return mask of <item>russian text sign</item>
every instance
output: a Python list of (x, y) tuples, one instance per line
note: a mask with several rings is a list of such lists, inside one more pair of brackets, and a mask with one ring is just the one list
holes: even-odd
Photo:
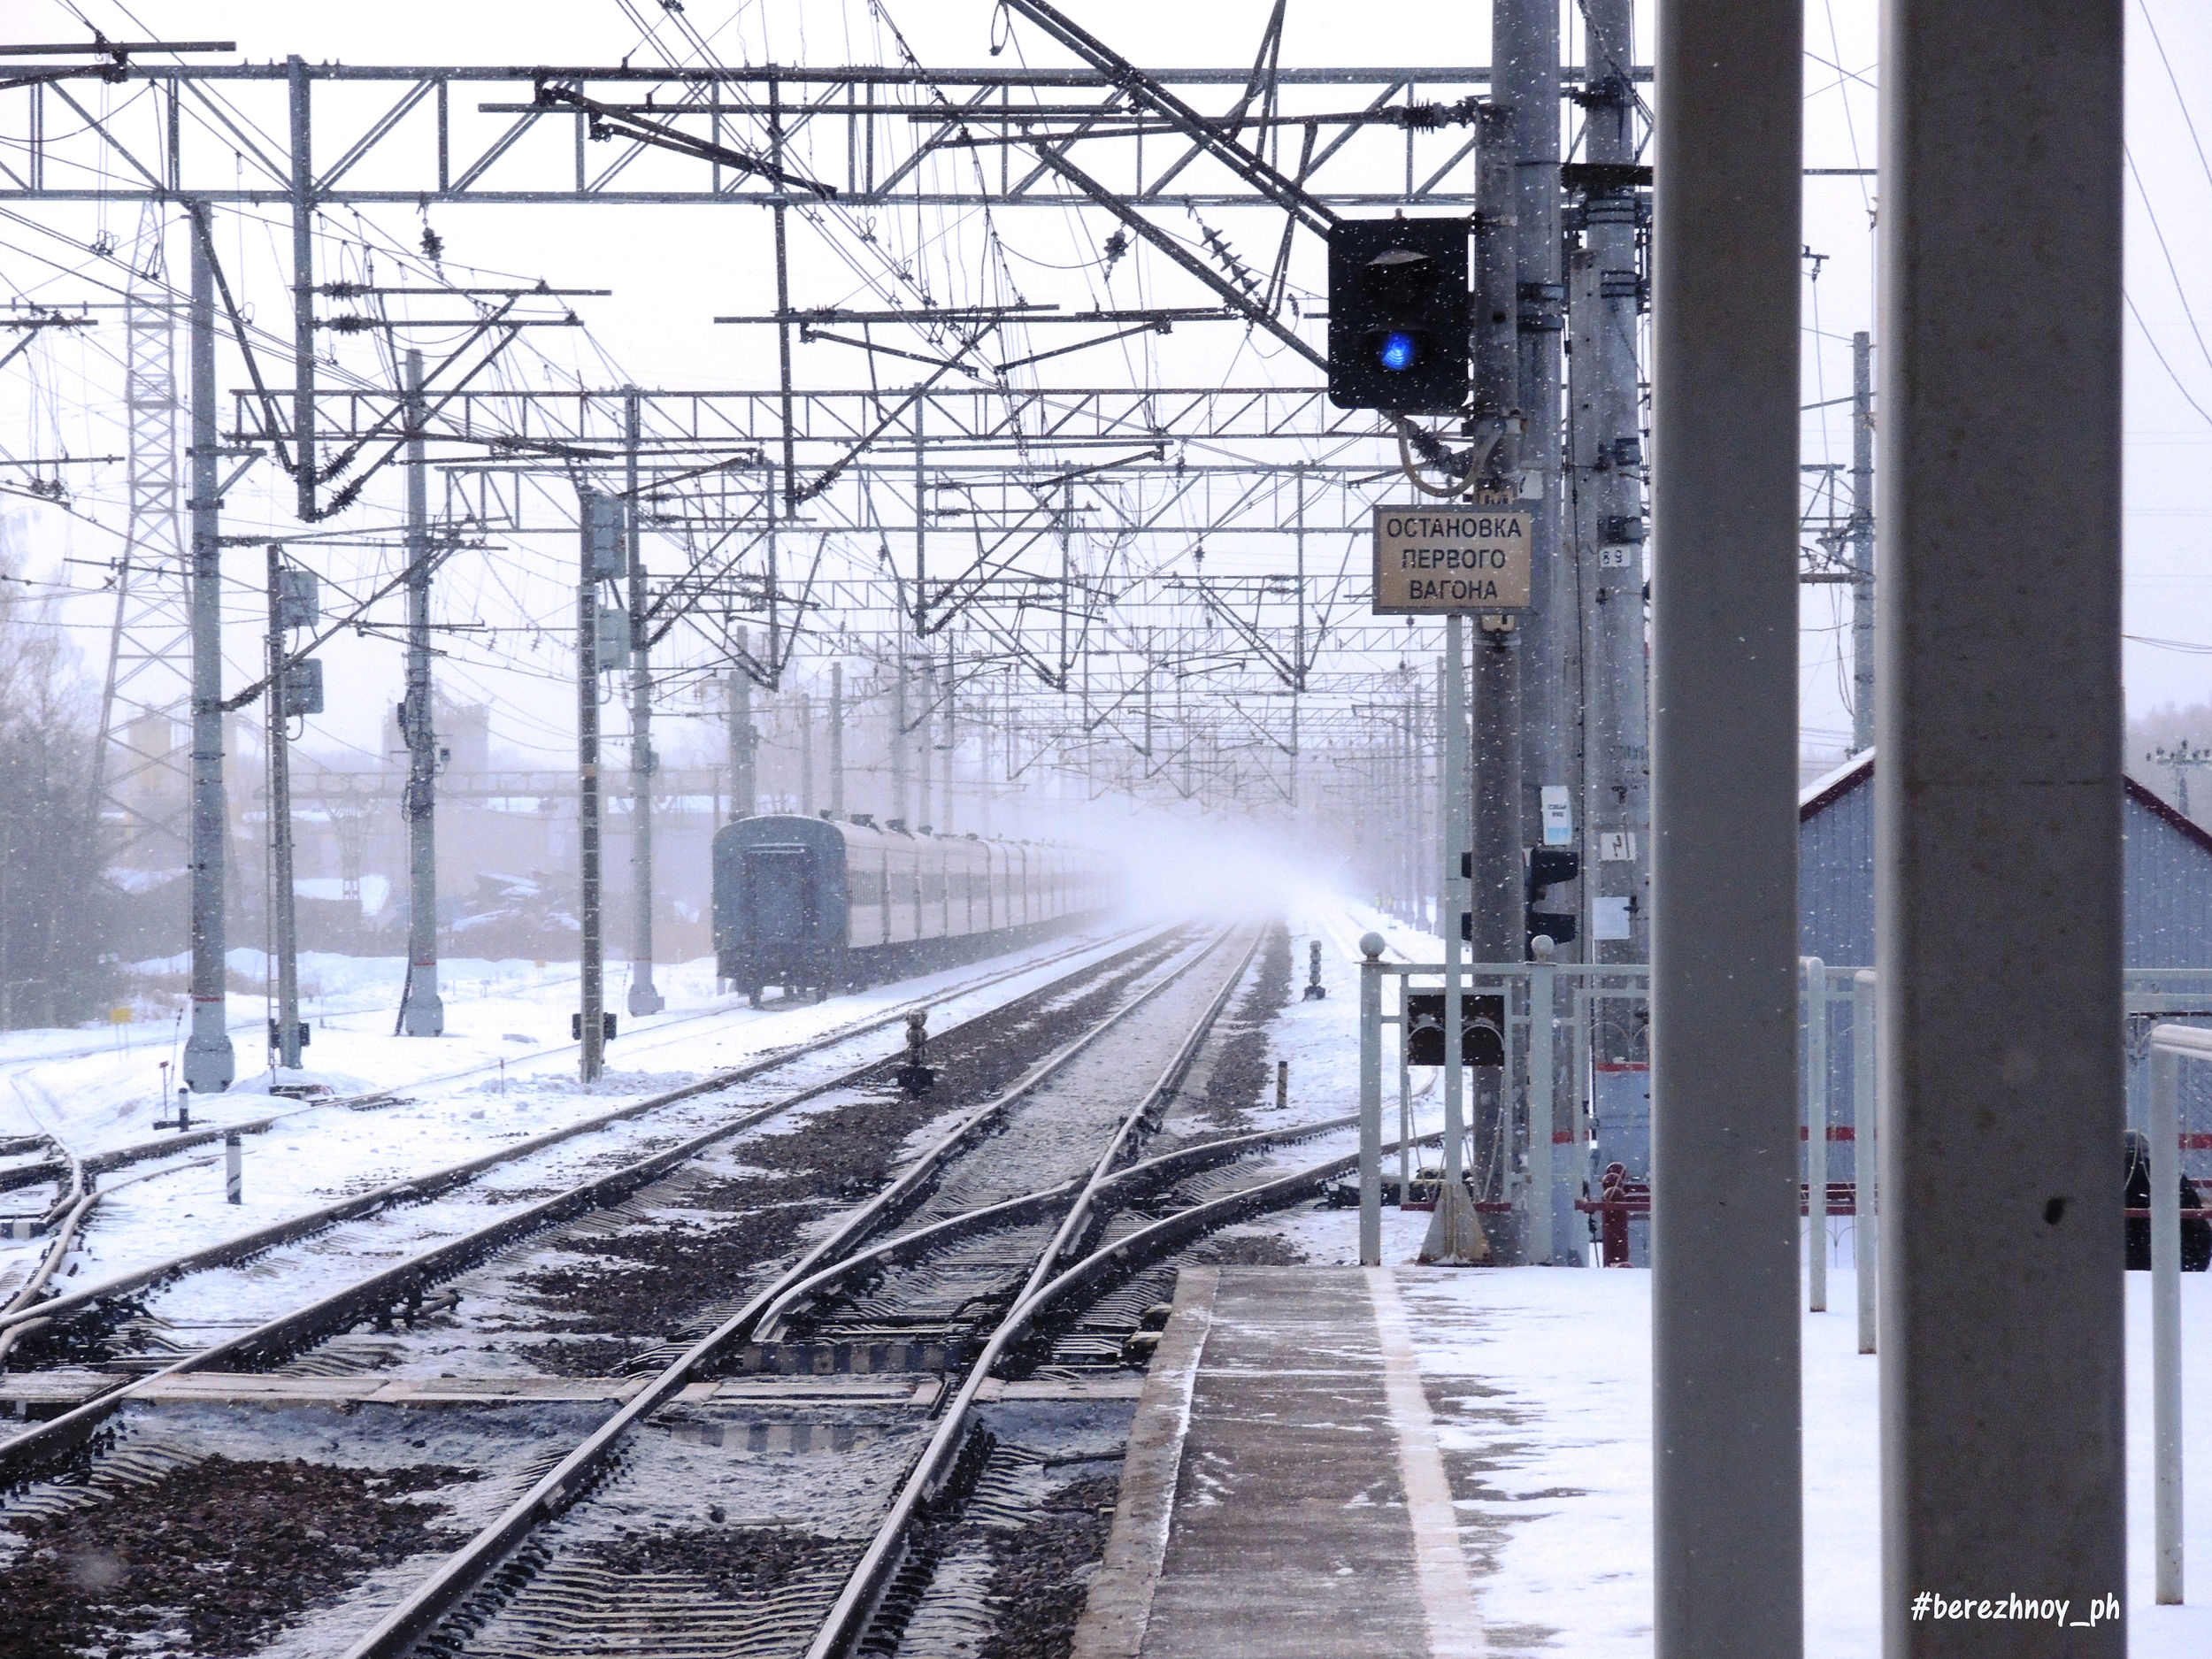
[(1374, 615), (1425, 615), (1522, 610), (1531, 606), (1532, 512), (1503, 504), (1383, 506), (1374, 509)]

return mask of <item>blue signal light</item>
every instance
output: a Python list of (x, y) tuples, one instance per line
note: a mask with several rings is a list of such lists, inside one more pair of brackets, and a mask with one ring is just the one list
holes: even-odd
[(1379, 349), (1379, 360), (1384, 368), (1394, 373), (1403, 372), (1412, 366), (1417, 355), (1417, 344), (1413, 335), (1401, 331), (1392, 331), (1383, 337)]

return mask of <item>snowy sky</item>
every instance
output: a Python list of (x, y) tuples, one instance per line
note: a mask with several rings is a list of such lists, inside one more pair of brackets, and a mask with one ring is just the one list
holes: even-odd
[[(2145, 639), (2212, 644), (2212, 578), (2200, 554), (2212, 523), (2212, 32), (2188, 0), (2138, 0), (2130, 18), (2130, 196), (2127, 376), (2128, 631)], [(438, 208), (427, 215), (447, 243), (449, 265), (616, 290), (614, 298), (581, 303), (591, 338), (540, 329), (528, 345), (603, 385), (630, 377), (645, 385), (761, 384), (773, 376), (768, 331), (711, 327), (713, 314), (770, 309), (764, 217), (672, 209)], [(636, 49), (649, 0), (453, 5), (397, 0), (368, 6), (141, 0), (134, 19), (115, 0), (76, 0), (109, 34), (235, 39), (244, 57), (377, 63), (613, 62)], [(1805, 403), (1815, 405), (1849, 391), (1849, 334), (1870, 325), (1873, 180), (1807, 180), (1805, 241), (1821, 260), (1805, 288)], [(1480, 64), (1488, 60), (1487, 7), (1369, 0), (1357, 6), (1292, 0), (1285, 63)], [(1808, 165), (1871, 165), (1875, 155), (1875, 8), (1870, 0), (1819, 0), (1807, 9)], [(861, 0), (695, 0), (687, 14), (726, 61), (884, 61), (887, 38)], [(1154, 65), (1248, 64), (1267, 0), (1214, 0), (1202, 7), (1156, 0), (1074, 0), (1070, 11), (1135, 60)], [(1846, 589), (1806, 589), (1801, 718), (1809, 747), (1824, 748), (1849, 728), (1841, 697), (1848, 671)], [(939, 66), (990, 63), (995, 8), (981, 0), (893, 0), (887, 10), (922, 60)], [(550, 693), (552, 652), (514, 681), (485, 652), (459, 649), (446, 673), (456, 693), (548, 708), (501, 734), (557, 755), (566, 723)], [(390, 645), (372, 641), (332, 648), (334, 682), (365, 695), (334, 698), (327, 736), (369, 748), (398, 673)], [(1087, 232), (1057, 211), (1002, 216), (1021, 280), (1047, 288), (1062, 265), (1085, 259)], [(2212, 657), (2131, 641), (2126, 658), (2131, 706), (2204, 700)], [(1175, 334), (1163, 376), (1189, 384), (1194, 364), (1248, 375), (1263, 367), (1222, 328)], [(558, 614), (495, 574), (457, 574), (449, 596), (458, 615)], [(275, 225), (236, 216), (230, 257), (268, 278), (257, 288), (265, 316), (280, 315)], [(41, 454), (39, 421), (71, 438), (50, 384), (27, 431), (18, 369), (0, 403), (0, 439)], [(818, 250), (795, 248), (795, 293), (802, 303), (847, 299), (854, 283)], [(66, 39), (81, 31), (65, 0), (15, 0), (7, 12), (14, 37)], [(1847, 459), (1847, 411), (1824, 408), (1805, 415), (1806, 461)], [(104, 558), (112, 540), (47, 513), (35, 545)], [(0, 252), (12, 287), (53, 299), (73, 296), (66, 275)], [(414, 211), (385, 210), (376, 223), (387, 245), (412, 247), (422, 226)], [(95, 224), (127, 241), (135, 213), (85, 210), (70, 221), (81, 236)], [(1051, 48), (1018, 26), (1006, 61), (1060, 62)], [(257, 509), (247, 488), (236, 506), (242, 521), (283, 522), (273, 503)], [(253, 645), (240, 627), (235, 672), (246, 672)], [(42, 251), (65, 268), (67, 250), (50, 242)], [(820, 357), (802, 360), (802, 374), (824, 373)], [(1267, 375), (1298, 378), (1280, 362)]]

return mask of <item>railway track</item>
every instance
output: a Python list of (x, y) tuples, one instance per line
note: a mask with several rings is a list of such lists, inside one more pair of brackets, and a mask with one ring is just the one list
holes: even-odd
[[(76, 1461), (59, 1479), (35, 1481), (0, 1510), (38, 1517), (123, 1494), (167, 1494), (215, 1458), (237, 1484), (334, 1481), (332, 1447), (400, 1492), (427, 1490), (472, 1529), (427, 1578), (406, 1558), (387, 1561), (273, 1640), (230, 1647), (279, 1654), (841, 1653), (982, 1618), (944, 1541), (981, 1512), (1013, 1525), (1024, 1491), (1049, 1490), (1065, 1456), (996, 1441), (980, 1422), (1026, 1389), (1096, 1410), (1129, 1409), (1131, 1344), (1172, 1279), (1174, 1251), (1243, 1214), (1308, 1195), (1348, 1156), (1280, 1177), (1248, 1161), (1349, 1119), (1213, 1139), (1136, 1160), (1252, 959), (1216, 941), (1164, 955), (1111, 995), (1062, 997), (1059, 1025), (1082, 1033), (1038, 1058), (1036, 1021), (1018, 1067), (940, 1114), (896, 1120), (882, 1101), (821, 1110), (798, 1131), (631, 1164), (549, 1203), (530, 1232), (450, 1240), (209, 1346), (42, 1428), (37, 1455), (0, 1462), (0, 1481)], [(707, 1234), (695, 1248), (721, 1282), (651, 1341), (612, 1348), (611, 1308), (668, 1264), (657, 1244), (741, 1187), (757, 1201), (795, 1181), (787, 1155), (842, 1110), (879, 1140), (907, 1121), (906, 1148), (881, 1148), (857, 1202), (814, 1203), (778, 1260), (731, 1266)], [(625, 1271), (571, 1285), (570, 1308), (594, 1311), (569, 1334), (532, 1345), (502, 1312), (594, 1249), (615, 1248)], [(250, 1424), (267, 1414), (320, 1449), (288, 1476)], [(863, 1143), (850, 1136), (829, 1148), (828, 1163), (850, 1165)], [(562, 1344), (599, 1368), (546, 1360)], [(339, 1516), (359, 1493), (324, 1496)], [(1112, 1449), (1079, 1456), (1078, 1475)]]
[[(331, 1108), (365, 1110), (395, 1105), (410, 1094), (503, 1072), (518, 1075), (576, 1053), (580, 1045), (572, 1041), (537, 1046), (526, 1056), (489, 1059), (396, 1087), (351, 1095), (326, 1094), (254, 1117), (204, 1122), (203, 1126), (96, 1150), (75, 1150), (50, 1132), (0, 1143), (0, 1194), (43, 1182), (68, 1181), (77, 1171), (92, 1177), (221, 1141), (227, 1134), (262, 1134), (303, 1113)], [(775, 1051), (782, 1056), (897, 1025), (910, 1009), (966, 995), (1141, 933), (1143, 929), (1128, 929), (907, 1001), (834, 1031)], [(705, 1006), (655, 1015), (622, 1040), (625, 1056), (649, 1052), (689, 1038), (698, 1022), (781, 1011), (787, 1004), (783, 1000), (757, 1010), (734, 993)], [(88, 1048), (16, 1063), (16, 1069), (104, 1053), (108, 1050)], [(28, 1161), (20, 1155), (43, 1141), (47, 1153)], [(787, 999), (790, 1006), (815, 1006), (811, 999)], [(257, 1022), (246, 1022), (235, 1030), (257, 1029)]]
[[(914, 1360), (957, 1363), (958, 1333), (910, 1321), (827, 1341), (750, 1340), (857, 1271), (918, 1271), (942, 1287), (948, 1272), (966, 1281), (963, 1307), (988, 1297), (981, 1281), (1034, 1252), (1018, 1235), (1052, 1226), (1051, 1208), (1078, 1197), (1082, 1182), (1062, 1180), (1031, 1192), (1008, 1166), (1033, 1171), (1039, 1154), (1075, 1152), (1087, 1165), (1097, 1155), (1095, 1074), (1055, 1097), (1049, 1090), (1107, 1038), (1150, 1018), (1176, 1027), (1179, 1055), (1195, 1048), (1249, 962), (1248, 949), (1206, 996), (1197, 1020), (1160, 1002), (1198, 967), (1221, 953), (1219, 937), (1173, 964), (1143, 989), (956, 1119), (895, 1178), (665, 1364), (647, 1386), (415, 1589), (348, 1651), (352, 1659), (407, 1652), (427, 1636), (448, 1651), (567, 1653), (651, 1632), (661, 1651), (742, 1652), (820, 1614), (851, 1551), (812, 1531), (803, 1546), (768, 1528), (773, 1541), (800, 1551), (805, 1565), (783, 1562), (764, 1624), (756, 1607), (694, 1607), (693, 1586), (671, 1590), (646, 1569), (641, 1590), (609, 1568), (609, 1505), (585, 1502), (601, 1486), (655, 1486), (651, 1465), (668, 1447), (726, 1441), (726, 1427), (680, 1397), (702, 1383), (818, 1371), (896, 1378), (891, 1390), (915, 1397)], [(867, 1438), (848, 1437), (833, 1486), (850, 1480), (863, 1493), (895, 1477), (914, 1430), (895, 1424)], [(1156, 1096), (1145, 1092), (1137, 1110), (1112, 1112), (1111, 1140), (1118, 1147)], [(756, 1540), (741, 1528), (703, 1545), (736, 1548), (735, 1571)], [(903, 1217), (922, 1224), (872, 1249), (872, 1234)], [(434, 1640), (438, 1624), (450, 1612), (464, 1647)], [(718, 1528), (727, 1505), (701, 1503), (699, 1519)], [(961, 1259), (910, 1263), (909, 1255), (933, 1248)], [(896, 1371), (876, 1372), (876, 1358), (899, 1362)], [(638, 1450), (641, 1425), (662, 1429)], [(707, 1628), (693, 1639), (679, 1632), (703, 1619)]]
[[(97, 1323), (129, 1299), (141, 1299), (195, 1275), (252, 1267), (281, 1248), (306, 1245), (346, 1225), (429, 1206), (503, 1173), (543, 1180), (545, 1172), (526, 1166), (568, 1143), (633, 1119), (647, 1119), (667, 1143), (593, 1181), (567, 1186), (486, 1227), (471, 1216), (447, 1230), (461, 1235), (404, 1264), (398, 1275), (372, 1275), (338, 1291), (333, 1305), (312, 1322), (272, 1332), (252, 1352), (303, 1337), (358, 1308), (371, 1306), (390, 1279), (396, 1301), (407, 1301), (443, 1268), (600, 1202), (618, 1201), (621, 1192), (702, 1149), (806, 1101), (850, 1084), (884, 1063), (881, 1054), (851, 1052), (856, 1045), (902, 1024), (918, 1002), (904, 1002), (824, 1035), (670, 1090), (637, 1099), (451, 1165), (407, 1177), (214, 1244), (158, 1260), (41, 1302), (28, 1299), (70, 1240), (58, 1233), (30, 1280), (0, 1311), (0, 1360), (27, 1335), (35, 1341), (18, 1359), (85, 1357), (71, 1332)], [(954, 1004), (1077, 956), (1094, 956), (1117, 940), (982, 976), (945, 999)], [(1130, 953), (1125, 948), (1026, 994), (1033, 999), (1110, 968)], [(423, 1213), (416, 1233), (434, 1236), (442, 1217)], [(201, 1366), (220, 1363), (211, 1348), (188, 1357)], [(794, 1089), (787, 1074), (803, 1065), (814, 1071)], [(97, 1194), (80, 1197), (72, 1213), (73, 1225)], [(0, 1444), (0, 1479), (10, 1467), (10, 1445)], [(388, 1254), (388, 1246), (363, 1242), (367, 1254)], [(974, 1018), (986, 1020), (1000, 1010), (987, 1008)]]

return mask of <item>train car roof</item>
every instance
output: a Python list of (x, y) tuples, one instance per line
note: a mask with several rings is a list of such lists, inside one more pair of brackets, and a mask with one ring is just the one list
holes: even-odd
[(733, 821), (715, 833), (718, 845), (726, 840), (742, 846), (798, 845), (823, 846), (836, 839), (849, 848), (902, 848), (912, 849), (936, 843), (1008, 849), (1036, 849), (1101, 856), (1094, 849), (1063, 843), (979, 836), (967, 833), (918, 833), (910, 830), (827, 817), (796, 814), (759, 814)]

